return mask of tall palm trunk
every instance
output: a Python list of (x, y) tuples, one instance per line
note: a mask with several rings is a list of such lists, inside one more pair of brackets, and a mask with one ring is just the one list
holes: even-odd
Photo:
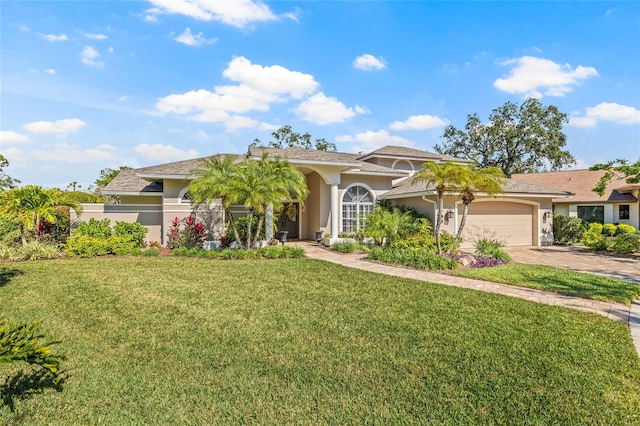
[(256, 234), (254, 238), (255, 238), (255, 240), (254, 242), (257, 248), (257, 242), (258, 244), (260, 232), (264, 222), (264, 215), (260, 215)]
[(250, 209), (247, 215), (247, 224), (246, 243), (246, 247), (247, 249), (251, 249), (252, 236), (252, 229), (253, 213), (253, 209)]
[(466, 223), (466, 218), (467, 220), (469, 206), (470, 202), (463, 201), (463, 212), (460, 224), (456, 234), (454, 242), (452, 246), (451, 245), (452, 250), (453, 248), (458, 246), (461, 240), (463, 230)]

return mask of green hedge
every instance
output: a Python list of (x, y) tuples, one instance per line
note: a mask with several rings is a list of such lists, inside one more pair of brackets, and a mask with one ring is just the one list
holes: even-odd
[(375, 260), (386, 263), (408, 266), (420, 269), (433, 269), (437, 270), (454, 269), (459, 265), (455, 260), (445, 257), (439, 256), (430, 250), (420, 249), (410, 249), (374, 247), (368, 255), (369, 259)]

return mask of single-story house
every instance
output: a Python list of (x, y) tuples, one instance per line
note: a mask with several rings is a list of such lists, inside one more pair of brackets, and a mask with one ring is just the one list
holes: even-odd
[(553, 208), (555, 214), (578, 217), (590, 222), (609, 223), (626, 223), (640, 230), (640, 184), (628, 184), (625, 179), (613, 178), (606, 187), (605, 193), (601, 196), (592, 190), (597, 184), (606, 172), (602, 170), (595, 171), (587, 170), (571, 170), (565, 171), (518, 174), (511, 175), (513, 180), (529, 183), (571, 192), (572, 196), (553, 199)]
[[(395, 205), (405, 204), (425, 213), (434, 224), (437, 217), (437, 196), (434, 190), (422, 184), (413, 184), (411, 177), (427, 161), (469, 163), (467, 161), (406, 147), (387, 146), (366, 154), (339, 153), (297, 148), (278, 149), (250, 146), (245, 158), (260, 159), (263, 152), (274, 158), (285, 158), (305, 175), (309, 193), (302, 210), (298, 199), (293, 201), (294, 211), (288, 209), (286, 214), (278, 215), (277, 228), (288, 231), (288, 238), (314, 240), (317, 230), (329, 235), (333, 241), (342, 234), (355, 232), (361, 225), (363, 215), (371, 211), (378, 200), (386, 199)], [(194, 209), (190, 202), (187, 188), (192, 172), (201, 166), (202, 158), (123, 171), (103, 190), (103, 194), (119, 196), (119, 204), (86, 204), (79, 220), (108, 218), (112, 221), (137, 221), (150, 229), (146, 240), (166, 243), (169, 224), (172, 218), (194, 215), (207, 224), (213, 238), (223, 233), (224, 212), (220, 205), (213, 205), (206, 209)], [(570, 195), (566, 192), (507, 179), (504, 193), (496, 197), (477, 194), (477, 199), (471, 204), (464, 236), (468, 246), (475, 236), (491, 235), (500, 238), (508, 245), (543, 245), (552, 243), (552, 199)], [(445, 218), (442, 229), (452, 234), (456, 232), (461, 217), (462, 205), (458, 194), (447, 194), (445, 198)], [(233, 216), (244, 214), (244, 206), (235, 206), (231, 209)]]

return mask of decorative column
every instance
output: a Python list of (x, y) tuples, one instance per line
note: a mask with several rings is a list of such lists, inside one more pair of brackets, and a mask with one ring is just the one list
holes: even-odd
[(331, 239), (335, 239), (338, 238), (339, 230), (339, 196), (338, 185), (339, 184), (335, 183), (331, 185), (331, 193), (330, 191), (331, 199)]
[(273, 204), (269, 204), (267, 207), (265, 214), (265, 238), (268, 242), (269, 241), (274, 238), (273, 237)]

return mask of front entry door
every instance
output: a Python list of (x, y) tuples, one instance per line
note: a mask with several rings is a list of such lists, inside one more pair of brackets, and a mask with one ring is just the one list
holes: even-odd
[(300, 208), (299, 203), (291, 203), (289, 204), (285, 204), (278, 213), (278, 220), (276, 221), (277, 231), (288, 231), (287, 238), (290, 239), (299, 239), (299, 230)]

